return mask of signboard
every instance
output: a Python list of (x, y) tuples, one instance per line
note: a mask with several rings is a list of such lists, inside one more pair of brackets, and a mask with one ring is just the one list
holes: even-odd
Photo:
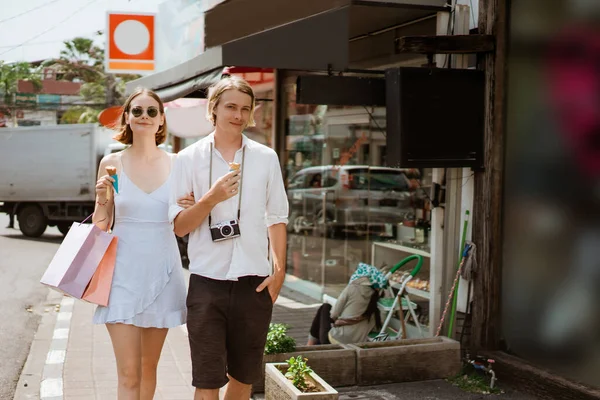
[(155, 41), (156, 46), (155, 71), (162, 71), (187, 61), (203, 53), (205, 49), (204, 42), (205, 33), (204, 31), (205, 13), (226, 0), (167, 0), (158, 5)]
[(105, 71), (111, 73), (125, 73), (148, 74), (154, 72), (155, 68), (155, 18), (154, 14), (135, 13), (123, 13), (109, 12), (107, 16), (107, 42), (105, 58)]
[(16, 93), (15, 96), (15, 105), (34, 106), (37, 104), (37, 95), (34, 93)]
[(59, 105), (61, 102), (61, 97), (60, 95), (50, 94), (38, 94), (37, 96), (38, 108), (41, 109), (57, 109)]
[(161, 3), (158, 8), (157, 23), (156, 46), (157, 51), (156, 64), (156, 71), (162, 71), (187, 61), (201, 54), (204, 50), (204, 1), (180, 0), (169, 0)]

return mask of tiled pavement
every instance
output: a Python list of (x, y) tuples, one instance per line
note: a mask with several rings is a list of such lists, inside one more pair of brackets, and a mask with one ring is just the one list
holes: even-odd
[[(50, 292), (47, 304), (60, 304), (60, 307), (48, 307), (32, 344), (30, 353), (19, 380), (14, 400), (116, 400), (117, 379), (115, 361), (109, 337), (105, 327), (90, 323), (95, 306), (63, 297), (55, 292)], [(191, 367), (187, 334), (184, 328), (170, 329), (159, 363), (156, 399), (173, 400), (183, 399), (190, 400), (194, 397), (191, 383)], [(424, 399), (439, 400), (465, 399), (470, 400), (485, 399), (485, 395), (464, 393), (444, 380), (365, 387), (340, 388), (340, 400), (379, 400), (420, 400)], [(274, 309), (272, 321), (287, 323), (290, 327), (289, 332), (299, 345), (305, 343), (312, 318), (318, 305), (311, 299), (285, 288)], [(510, 400), (532, 400), (536, 398), (508, 390), (500, 399)], [(255, 400), (263, 399), (263, 395), (256, 395)]]
[[(105, 325), (93, 325), (91, 321), (95, 306), (81, 301), (74, 301), (55, 292), (50, 292), (47, 304), (56, 304), (61, 306), (48, 308), (32, 344), (31, 351), (18, 384), (14, 400), (36, 399), (51, 400), (99, 400), (116, 399), (117, 382), (116, 365), (111, 343)], [(156, 399), (173, 400), (193, 398), (193, 389), (191, 385), (191, 365), (187, 335), (185, 327), (170, 329), (160, 360), (158, 370)], [(292, 293), (283, 291), (274, 308), (273, 322), (285, 322), (291, 326), (290, 335), (296, 338), (298, 344), (304, 344), (316, 306), (306, 305), (282, 296)]]

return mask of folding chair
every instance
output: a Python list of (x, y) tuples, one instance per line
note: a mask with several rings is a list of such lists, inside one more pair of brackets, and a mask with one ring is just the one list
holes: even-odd
[[(423, 257), (419, 255), (411, 255), (392, 267), (389, 272), (385, 275), (389, 283), (392, 274), (409, 262), (417, 259), (417, 264), (410, 273), (402, 277), (402, 281), (398, 282), (400, 286), (396, 295), (391, 284), (384, 290), (386, 295), (379, 300), (378, 307), (380, 311), (387, 314), (381, 329), (378, 335), (371, 339), (371, 341), (395, 340), (401, 337), (406, 339), (406, 324), (411, 316), (417, 328), (421, 337), (423, 337), (423, 332), (415, 311), (417, 305), (411, 301), (406, 290), (407, 283), (415, 277), (421, 269), (423, 262)], [(394, 336), (388, 334), (388, 328), (394, 312), (398, 312), (401, 326)], [(405, 316), (403, 311), (408, 311)]]

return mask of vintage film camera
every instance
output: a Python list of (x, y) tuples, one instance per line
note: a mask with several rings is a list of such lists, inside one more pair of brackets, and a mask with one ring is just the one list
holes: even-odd
[(240, 231), (239, 224), (237, 218), (232, 220), (226, 221), (211, 225), (210, 228), (211, 236), (213, 241), (216, 242), (230, 239), (235, 238), (240, 236)]

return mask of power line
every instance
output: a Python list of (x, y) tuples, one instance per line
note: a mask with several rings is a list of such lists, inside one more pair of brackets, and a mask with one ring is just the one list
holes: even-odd
[(0, 55), (1, 56), (26, 44), (38, 38), (56, 28), (61, 25), (81, 11), (86, 8), (90, 5), (99, 0), (90, 0), (89, 2), (72, 13), (64, 19), (58, 23), (52, 26), (48, 29), (33, 37), (25, 41), (18, 45), (3, 52)]
[(0, 48), (14, 48), (27, 46), (31, 46), (47, 44), (62, 42), (64, 40), (54, 40), (52, 41), (47, 41), (31, 43), (24, 43), (15, 45), (15, 44), (3, 46), (0, 46)]
[[(7, 48), (14, 48), (18, 47), (31, 46), (47, 44), (56, 43), (65, 41), (65, 39), (59, 39), (61, 40), (56, 40), (46, 41), (31, 43), (23, 43), (15, 45), (15, 44), (3, 46), (0, 46), (0, 49)], [(86, 37), (94, 35), (98, 35), (98, 32), (100, 32), (103, 30), (95, 30), (95, 31), (87, 33), (83, 35), (78, 35), (78, 37)]]
[(16, 15), (0, 20), (0, 24), (17, 18), (21, 16), (40, 9), (57, 2), (62, 0), (52, 0), (39, 6), (28, 10)]

